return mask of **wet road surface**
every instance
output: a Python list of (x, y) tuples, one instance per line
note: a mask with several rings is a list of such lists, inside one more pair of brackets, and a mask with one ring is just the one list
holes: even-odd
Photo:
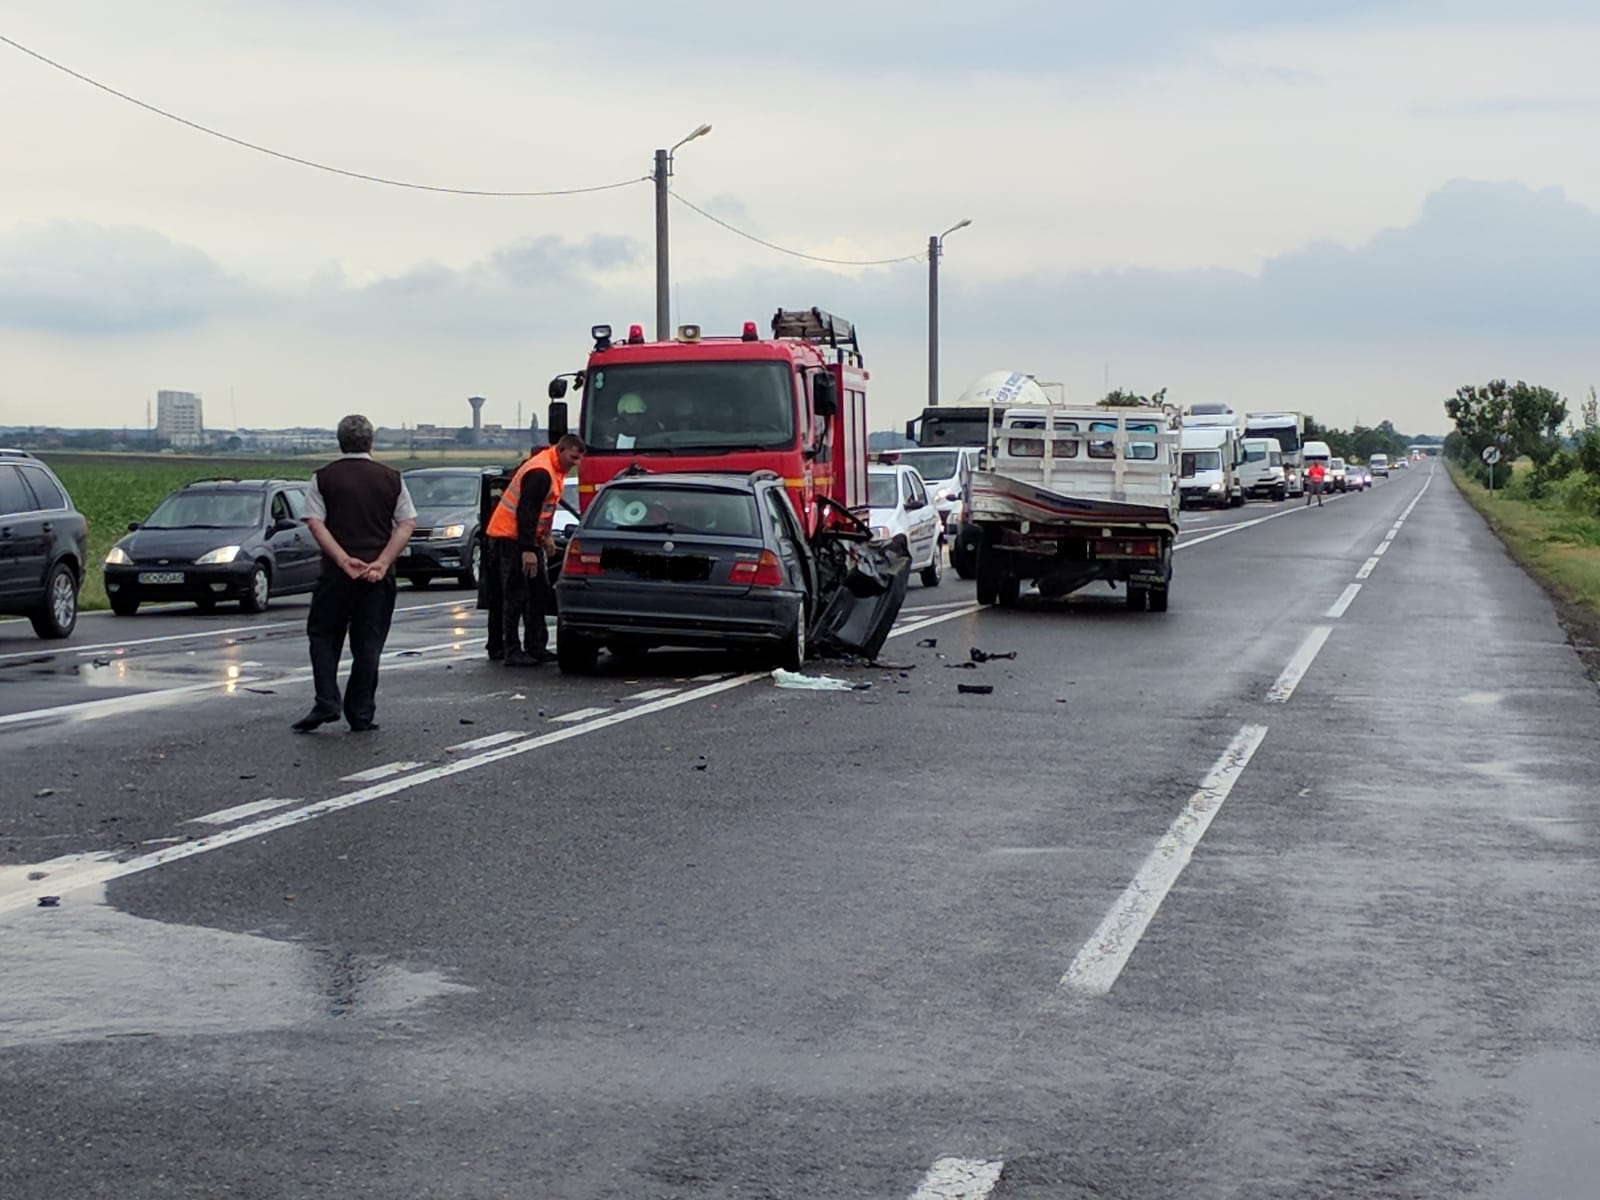
[[(378, 734), (287, 733), (309, 701), (301, 603), (283, 602), (256, 619), (177, 612), (85, 620), (71, 645), (47, 647), (0, 625), (0, 1174), (27, 1196), (1079, 1197), (1578, 1196), (1595, 1174), (1593, 1128), (1600, 699), (1543, 598), (1439, 474), (1416, 470), (1316, 510), (1259, 503), (1231, 513), (1187, 514), (1169, 614), (1132, 614), (1108, 591), (979, 612), (969, 583), (917, 588), (880, 664), (814, 663), (808, 672), (871, 686), (843, 692), (794, 691), (718, 655), (660, 653), (581, 679), (484, 663), (468, 592), (405, 592), (380, 687)], [(1016, 656), (965, 666), (972, 647)]]

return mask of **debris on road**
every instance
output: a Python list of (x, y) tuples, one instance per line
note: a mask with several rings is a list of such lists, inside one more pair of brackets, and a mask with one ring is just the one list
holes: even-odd
[(917, 647), (936, 648), (938, 639), (935, 637), (930, 637), (919, 640), (916, 644)]
[(944, 664), (945, 669), (976, 669), (978, 664), (973, 661), (965, 661), (967, 662), (949, 663)]
[(1001, 652), (987, 652), (977, 647), (971, 647), (969, 651), (970, 660), (974, 663), (1002, 660), (1015, 660), (1017, 656), (1017, 651)]
[(856, 687), (847, 681), (828, 676), (813, 676), (798, 672), (792, 672), (779, 667), (770, 672), (776, 685), (783, 688), (803, 690), (836, 691), (856, 690)]
[(991, 694), (994, 690), (994, 686), (989, 684), (967, 684), (963, 683), (957, 685), (958, 693), (980, 695)]
[(59, 907), (60, 897), (52, 895), (50, 896), (40, 896), (38, 899), (38, 907)]

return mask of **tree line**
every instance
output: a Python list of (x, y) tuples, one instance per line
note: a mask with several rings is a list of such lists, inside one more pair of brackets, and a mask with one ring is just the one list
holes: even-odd
[[(1555, 499), (1577, 512), (1600, 516), (1600, 404), (1593, 386), (1579, 406), (1579, 424), (1570, 421), (1567, 400), (1550, 388), (1498, 379), (1483, 385), (1463, 385), (1444, 405), (1456, 428), (1444, 441), (1445, 453), (1470, 475), (1499, 490), (1523, 473), (1520, 458), (1529, 461), (1524, 478), (1518, 479), (1518, 489), (1532, 499)], [(1499, 450), (1499, 459), (1491, 469), (1482, 456), (1489, 447)]]

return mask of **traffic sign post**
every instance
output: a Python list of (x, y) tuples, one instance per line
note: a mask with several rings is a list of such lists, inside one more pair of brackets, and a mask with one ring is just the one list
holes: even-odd
[(1482, 458), (1489, 468), (1488, 483), (1489, 489), (1493, 494), (1494, 488), (1494, 465), (1501, 459), (1501, 453), (1498, 447), (1491, 445), (1485, 447), (1480, 454)]

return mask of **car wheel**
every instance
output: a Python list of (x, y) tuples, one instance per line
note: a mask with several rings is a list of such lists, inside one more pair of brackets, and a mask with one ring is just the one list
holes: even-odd
[(270, 601), (270, 577), (265, 564), (257, 563), (251, 577), (249, 590), (241, 600), (241, 610), (250, 613), (259, 613), (265, 611)]
[(118, 616), (132, 616), (136, 614), (140, 605), (139, 598), (123, 595), (110, 596), (110, 606), (114, 614)]
[(923, 586), (929, 588), (938, 586), (941, 580), (941, 567), (942, 551), (936, 543), (930, 563), (920, 572), (920, 579)]
[(46, 577), (44, 595), (38, 607), (28, 615), (38, 637), (49, 639), (60, 639), (69, 636), (75, 627), (77, 617), (78, 583), (72, 568), (67, 563), (55, 563)]
[(408, 582), (413, 589), (421, 590), (427, 588), (432, 580), (427, 576), (408, 576)]
[(469, 564), (468, 569), (457, 577), (461, 586), (465, 588), (476, 588), (481, 577), (483, 548), (482, 540), (474, 537), (468, 559)]
[(781, 646), (777, 659), (778, 666), (787, 671), (799, 671), (803, 669), (808, 654), (808, 606), (802, 598), (796, 608), (794, 627)]
[(558, 666), (562, 674), (592, 674), (596, 667), (599, 649), (598, 644), (587, 638), (565, 631), (558, 623), (557, 634), (557, 652)]

